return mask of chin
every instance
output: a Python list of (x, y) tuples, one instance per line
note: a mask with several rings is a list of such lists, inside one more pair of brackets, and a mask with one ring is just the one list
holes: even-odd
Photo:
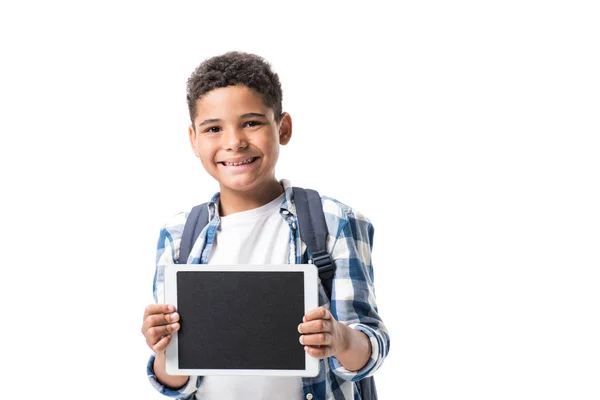
[(248, 178), (243, 178), (239, 177), (232, 179), (228, 179), (220, 181), (221, 187), (225, 187), (229, 190), (239, 192), (246, 192), (251, 191), (255, 189), (261, 185), (261, 181), (256, 179)]

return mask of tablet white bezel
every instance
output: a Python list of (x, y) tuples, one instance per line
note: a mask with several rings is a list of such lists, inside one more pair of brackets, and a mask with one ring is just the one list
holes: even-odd
[[(164, 276), (165, 288), (165, 303), (174, 305), (178, 310), (177, 297), (176, 275), (178, 271), (223, 271), (230, 272), (234, 271), (247, 272), (304, 272), (304, 297), (305, 301), (304, 308), (305, 313), (318, 307), (318, 272), (316, 267), (312, 264), (251, 265), (225, 265), (173, 264), (165, 267)], [(196, 375), (200, 376), (215, 375), (246, 375), (314, 377), (318, 375), (319, 369), (319, 360), (312, 357), (305, 351), (305, 369), (301, 370), (255, 369), (180, 369), (178, 361), (178, 335), (176, 331), (172, 336), (171, 341), (166, 349), (166, 372), (170, 375)], [(298, 347), (303, 346), (299, 342)]]

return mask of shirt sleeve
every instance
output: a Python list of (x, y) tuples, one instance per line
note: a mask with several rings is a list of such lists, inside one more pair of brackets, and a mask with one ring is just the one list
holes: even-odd
[(155, 357), (153, 354), (148, 361), (147, 372), (151, 385), (160, 393), (166, 396), (182, 400), (193, 399), (201, 381), (198, 376), (190, 376), (190, 378), (184, 386), (178, 389), (171, 389), (161, 384), (155, 376), (153, 366)]
[[(332, 314), (337, 320), (356, 330), (363, 332), (368, 338), (371, 344), (372, 351), (370, 359), (364, 367), (358, 371), (349, 371), (334, 357), (329, 357), (329, 365), (334, 374), (345, 380), (357, 381), (372, 375), (382, 364), (389, 351), (390, 341), (388, 332), (378, 312), (375, 297), (373, 267), (371, 262), (374, 228), (368, 219), (363, 215), (349, 208), (342, 208), (342, 214), (338, 225), (337, 234), (332, 251), (332, 257), (336, 268), (332, 286), (331, 302), (330, 306)], [(330, 219), (335, 217), (326, 214), (326, 218)]]
[[(156, 267), (153, 284), (153, 294), (155, 303), (164, 303), (164, 271), (166, 265), (175, 264), (174, 260), (178, 259), (179, 246), (187, 214), (181, 213), (176, 215), (173, 219), (161, 229), (157, 246)], [(195, 376), (191, 376), (187, 383), (182, 387), (178, 389), (172, 389), (165, 386), (156, 378), (153, 367), (155, 356), (151, 355), (147, 365), (147, 375), (152, 386), (160, 393), (166, 396), (179, 399), (192, 399), (201, 382), (201, 377)]]

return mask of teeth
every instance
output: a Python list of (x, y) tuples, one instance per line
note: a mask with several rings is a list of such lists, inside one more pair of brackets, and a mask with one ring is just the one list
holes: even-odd
[(253, 160), (253, 158), (251, 158), (244, 161), (237, 163), (231, 163), (225, 162), (223, 163), (227, 166), (237, 166), (251, 163)]

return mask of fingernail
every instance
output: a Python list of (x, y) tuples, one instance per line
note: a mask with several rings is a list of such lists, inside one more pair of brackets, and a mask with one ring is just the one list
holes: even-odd
[(301, 344), (305, 344), (303, 342), (303, 336), (301, 336), (299, 337), (299, 341)]
[(176, 320), (178, 316), (178, 314), (177, 313), (174, 313), (170, 314), (170, 319), (172, 320)]
[(301, 333), (302, 333), (301, 329), (301, 325), (303, 324), (299, 324), (298, 327), (298, 332)]
[(174, 323), (170, 326), (174, 329), (172, 330), (177, 330), (179, 329), (179, 325), (178, 323)]

